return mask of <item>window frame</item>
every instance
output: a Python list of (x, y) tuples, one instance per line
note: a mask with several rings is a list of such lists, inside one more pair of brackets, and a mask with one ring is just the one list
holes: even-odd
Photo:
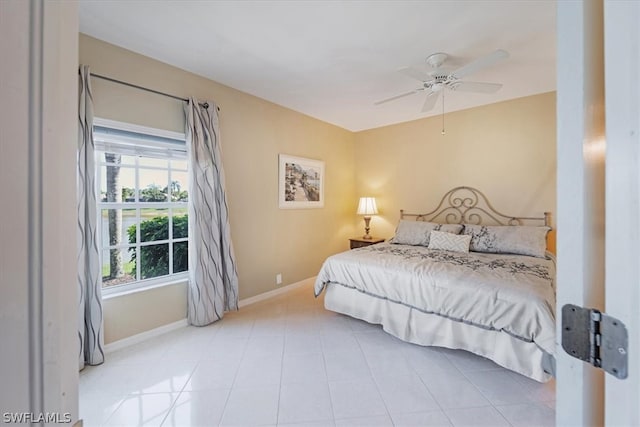
[[(101, 192), (102, 176), (102, 167), (110, 164), (104, 160), (104, 154), (113, 151), (105, 151), (96, 144), (95, 152), (96, 178), (95, 190), (97, 203), (96, 208), (100, 247), (100, 271), (102, 271), (105, 253), (112, 249), (127, 249), (135, 246), (137, 260), (141, 261), (141, 247), (153, 245), (167, 244), (169, 248), (169, 273), (173, 270), (173, 243), (189, 242), (189, 235), (185, 238), (173, 238), (173, 209), (186, 209), (188, 214), (189, 201), (183, 202), (176, 201), (154, 202), (140, 202), (140, 170), (152, 170), (167, 171), (168, 183), (171, 184), (172, 172), (186, 173), (189, 180), (189, 166), (185, 147), (183, 156), (172, 156), (168, 154), (165, 158), (154, 156), (147, 156), (143, 154), (134, 154), (122, 153), (136, 158), (134, 164), (119, 164), (120, 168), (126, 168), (134, 170), (136, 191), (135, 202), (103, 202)], [(131, 209), (135, 210), (137, 230), (136, 244), (124, 243), (117, 245), (105, 245), (102, 234), (102, 212), (109, 209)], [(156, 277), (144, 279), (140, 279), (140, 267), (138, 263), (136, 270), (136, 281), (106, 287), (102, 286), (102, 272), (100, 275), (102, 295), (107, 297), (134, 292), (141, 290), (174, 284), (188, 280), (188, 270)], [(166, 209), (169, 219), (167, 239), (145, 242), (141, 242), (140, 229), (142, 219), (141, 210), (150, 208)], [(94, 126), (175, 140), (186, 141), (186, 134), (100, 118), (94, 118)], [(139, 165), (139, 156), (150, 158), (161, 158), (168, 161), (178, 160), (187, 162), (186, 169), (172, 167), (171, 162), (165, 167)], [(169, 201), (172, 193), (168, 191)]]

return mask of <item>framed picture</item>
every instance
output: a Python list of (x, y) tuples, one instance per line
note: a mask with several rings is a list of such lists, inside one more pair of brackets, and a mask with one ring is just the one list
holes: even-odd
[(284, 209), (315, 208), (320, 208), (324, 206), (324, 162), (322, 161), (279, 154), (279, 208)]

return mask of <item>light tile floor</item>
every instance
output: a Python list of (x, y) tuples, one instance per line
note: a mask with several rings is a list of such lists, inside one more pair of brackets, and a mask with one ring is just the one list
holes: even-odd
[(322, 297), (315, 300), (311, 286), (306, 286), (228, 314), (223, 320), (203, 328), (187, 327), (107, 355), (107, 361), (101, 366), (85, 368), (80, 377), (80, 415), (86, 425), (131, 426), (136, 425), (189, 426), (241, 425), (370, 426), (553, 426), (555, 414), (555, 382), (541, 384), (502, 368), (487, 360), (463, 351), (421, 347), (403, 342), (382, 331), (381, 327), (324, 310)]

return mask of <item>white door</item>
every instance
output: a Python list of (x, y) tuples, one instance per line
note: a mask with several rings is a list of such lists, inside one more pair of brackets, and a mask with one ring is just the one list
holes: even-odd
[[(605, 211), (604, 89), (603, 6), (601, 0), (559, 1), (557, 5), (557, 158), (558, 165), (557, 198), (557, 304), (556, 317), (560, 319), (561, 308), (566, 304), (595, 308), (604, 312), (605, 247)], [(556, 425), (561, 426), (583, 426), (602, 425), (604, 421), (604, 376), (602, 371), (568, 355), (560, 346), (561, 328), (558, 319), (556, 357), (557, 364), (556, 391)]]
[(640, 2), (611, 0), (558, 1), (558, 58), (557, 142), (558, 146), (558, 294), (558, 319), (564, 305), (569, 304), (598, 309), (620, 320), (626, 325), (629, 334), (628, 361), (628, 378), (620, 380), (566, 354), (560, 346), (561, 329), (558, 325), (556, 422), (558, 426), (640, 426), (640, 102), (640, 86), (637, 81), (640, 77)]
[(628, 379), (620, 380), (606, 374), (605, 426), (640, 426), (640, 184), (640, 84), (640, 1), (605, 1), (604, 20), (605, 30), (606, 154), (606, 313), (620, 320), (626, 325), (629, 336), (628, 361)]

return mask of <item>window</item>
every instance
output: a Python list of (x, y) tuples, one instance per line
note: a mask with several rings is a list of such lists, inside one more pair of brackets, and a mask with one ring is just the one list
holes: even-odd
[(96, 182), (98, 199), (99, 237), (101, 248), (102, 284), (104, 293), (131, 289), (186, 277), (188, 265), (188, 168), (184, 135), (103, 120), (96, 120), (94, 124), (94, 139), (96, 143)]

